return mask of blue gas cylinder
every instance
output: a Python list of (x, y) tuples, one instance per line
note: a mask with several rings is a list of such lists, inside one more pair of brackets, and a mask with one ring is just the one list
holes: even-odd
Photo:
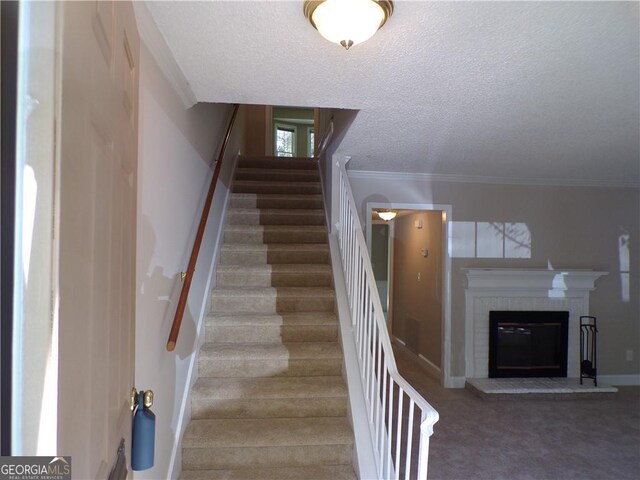
[(132, 453), (131, 466), (134, 471), (145, 470), (151, 468), (154, 463), (155, 437), (155, 415), (150, 409), (152, 398), (148, 393), (145, 398), (145, 392), (138, 393), (138, 401), (133, 420), (132, 443)]

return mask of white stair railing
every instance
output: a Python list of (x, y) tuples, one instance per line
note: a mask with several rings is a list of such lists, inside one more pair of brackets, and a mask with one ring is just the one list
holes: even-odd
[(339, 177), (339, 220), (337, 234), (354, 334), (369, 423), (376, 460), (376, 467), (379, 479), (426, 479), (430, 436), (433, 432), (433, 426), (439, 419), (438, 413), (398, 372), (384, 315), (360, 221), (344, 164), (338, 161)]

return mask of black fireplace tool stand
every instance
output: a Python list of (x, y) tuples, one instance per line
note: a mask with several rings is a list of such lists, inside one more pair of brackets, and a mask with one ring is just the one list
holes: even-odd
[(596, 324), (596, 317), (590, 316), (580, 316), (580, 384), (582, 385), (584, 378), (594, 379), (594, 386), (597, 386), (597, 367), (596, 344), (597, 329)]

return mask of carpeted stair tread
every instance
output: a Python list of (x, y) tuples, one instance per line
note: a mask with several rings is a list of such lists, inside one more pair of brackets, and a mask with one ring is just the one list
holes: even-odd
[(221, 287), (242, 287), (246, 286), (269, 287), (277, 287), (298, 286), (302, 287), (325, 286), (330, 286), (332, 282), (331, 267), (327, 264), (320, 263), (314, 264), (292, 264), (276, 263), (270, 264), (261, 263), (257, 264), (222, 264), (217, 267), (217, 285)]
[(272, 169), (270, 168), (280, 169), (284, 168), (289, 169), (301, 169), (317, 171), (317, 162), (315, 158), (299, 157), (280, 157), (267, 156), (263, 157), (241, 157), (238, 162), (238, 168), (251, 168)]
[(226, 244), (239, 243), (250, 243), (257, 244), (280, 243), (292, 244), (301, 243), (323, 243), (327, 242), (327, 228), (323, 225), (226, 225), (224, 232), (224, 241)]
[(247, 464), (255, 468), (294, 467), (304, 467), (320, 465), (346, 465), (352, 463), (353, 445), (332, 444), (328, 445), (298, 445), (255, 447), (216, 447), (184, 448), (182, 457), (184, 470), (207, 469), (231, 469), (246, 468)]
[(239, 314), (244, 313), (249, 314), (264, 313), (268, 314), (310, 311), (333, 311), (335, 307), (334, 303), (335, 293), (330, 287), (316, 287), (218, 287), (213, 290), (211, 297), (211, 312), (219, 314)]
[(282, 181), (266, 181), (244, 180), (235, 180), (233, 184), (232, 192), (237, 193), (274, 193), (281, 194), (285, 193), (298, 194), (321, 194), (321, 187), (319, 182), (304, 182)]
[(297, 326), (320, 325), (337, 325), (337, 320), (336, 315), (332, 312), (300, 312), (278, 315), (230, 315), (226, 316), (222, 315), (209, 315), (205, 321), (207, 327), (216, 326), (249, 326), (272, 325), (277, 326), (286, 325)]
[(199, 378), (193, 389), (192, 398), (197, 401), (204, 399), (257, 399), (261, 400), (276, 399), (286, 399), (330, 397), (344, 397), (346, 402), (347, 390), (342, 376), (317, 376), (315, 377), (283, 377), (261, 378)]
[(324, 213), (322, 209), (270, 209), (248, 208), (231, 208), (228, 212), (227, 220), (229, 225), (324, 225)]
[(304, 182), (308, 181), (317, 182), (319, 178), (317, 170), (303, 169), (273, 168), (264, 169), (264, 168), (250, 168), (237, 168), (235, 179), (240, 180), (287, 181), (291, 181)]
[(221, 378), (240, 377), (246, 378), (271, 377), (330, 376), (340, 375), (342, 371), (342, 351), (337, 341), (325, 342), (310, 342), (264, 343), (205, 343), (199, 353), (199, 377), (217, 377)]
[(225, 226), (225, 230), (231, 231), (246, 232), (258, 231), (263, 232), (285, 232), (289, 233), (294, 232), (321, 232), (326, 234), (327, 230), (326, 226), (322, 225), (235, 225), (229, 224)]
[(220, 250), (220, 265), (255, 265), (276, 264), (328, 264), (329, 258), (329, 246), (325, 243), (306, 243), (299, 244), (289, 243), (277, 244), (273, 243), (267, 244), (250, 243), (246, 244), (235, 243), (233, 244), (223, 244)]
[(209, 360), (223, 359), (228, 360), (234, 359), (257, 360), (263, 360), (265, 361), (277, 359), (293, 360), (304, 359), (342, 359), (342, 353), (339, 345), (335, 342), (301, 342), (297, 343), (275, 344), (213, 344), (205, 343), (200, 352), (200, 357)]
[(217, 287), (213, 291), (214, 296), (219, 297), (237, 297), (241, 298), (256, 297), (275, 297), (283, 299), (288, 298), (297, 298), (306, 297), (310, 298), (323, 297), (329, 297), (333, 298), (335, 294), (333, 289), (324, 287), (281, 287), (277, 288), (271, 287), (257, 287), (235, 288), (221, 288)]
[(289, 244), (285, 243), (281, 244), (275, 243), (266, 244), (240, 243), (235, 243), (231, 244), (224, 244), (221, 248), (228, 251), (253, 251), (255, 250), (269, 252), (269, 251), (273, 252), (282, 251), (286, 252), (299, 251), (316, 251), (318, 250), (329, 251), (329, 247), (327, 243), (309, 244)]
[(267, 264), (263, 265), (219, 265), (217, 272), (236, 272), (241, 271), (249, 273), (258, 274), (265, 272), (273, 273), (286, 274), (304, 273), (309, 274), (320, 274), (331, 273), (331, 267), (327, 264)]
[(231, 470), (191, 470), (182, 472), (181, 479), (186, 480), (356, 480), (357, 478), (351, 465), (330, 465), (327, 466), (291, 467), (269, 468), (246, 468)]
[(347, 413), (347, 391), (342, 376), (298, 377), (232, 378), (199, 378), (193, 388), (191, 418), (291, 418), (314, 417), (344, 417)]
[(223, 320), (217, 320), (206, 319), (205, 342), (216, 343), (266, 343), (279, 344), (291, 342), (336, 342), (338, 338), (338, 325), (334, 315), (327, 312), (312, 312), (310, 313), (329, 314), (325, 317), (311, 318), (297, 317), (293, 314), (266, 316), (266, 315), (219, 317)]
[(280, 208), (291, 209), (321, 209), (324, 207), (322, 196), (318, 194), (293, 194), (245, 193), (232, 193), (230, 201), (230, 208), (265, 208), (276, 209)]
[(346, 418), (334, 417), (323, 417), (319, 418), (286, 418), (264, 419), (196, 419), (191, 421), (185, 432), (183, 439), (183, 448), (230, 447), (263, 447), (296, 446), (349, 445), (353, 444), (353, 436)]
[(303, 215), (324, 215), (324, 211), (321, 209), (281, 209), (247, 208), (230, 208), (228, 211), (229, 214), (239, 213), (243, 213), (252, 214), (257, 213), (262, 215), (271, 214), (275, 214), (284, 216), (287, 215)]
[(225, 225), (225, 231), (236, 231), (242, 233), (248, 233), (256, 231), (263, 233), (268, 233), (285, 232), (290, 234), (312, 232), (320, 232), (326, 234), (328, 229), (323, 225)]
[(220, 250), (220, 265), (251, 265), (282, 264), (329, 264), (329, 246), (325, 243), (284, 243), (280, 244), (276, 243), (263, 244), (259, 243), (232, 243), (230, 244), (223, 244)]
[(219, 314), (224, 313), (278, 313), (308, 311), (332, 311), (335, 294), (333, 289), (325, 287), (235, 287), (226, 288), (218, 287), (213, 290), (211, 297), (211, 311)]

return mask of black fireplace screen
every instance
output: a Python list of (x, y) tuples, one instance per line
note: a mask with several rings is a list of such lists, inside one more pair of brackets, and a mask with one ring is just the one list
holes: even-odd
[(490, 311), (489, 347), (489, 378), (510, 377), (567, 377), (567, 369), (568, 320), (569, 312), (563, 311)]

